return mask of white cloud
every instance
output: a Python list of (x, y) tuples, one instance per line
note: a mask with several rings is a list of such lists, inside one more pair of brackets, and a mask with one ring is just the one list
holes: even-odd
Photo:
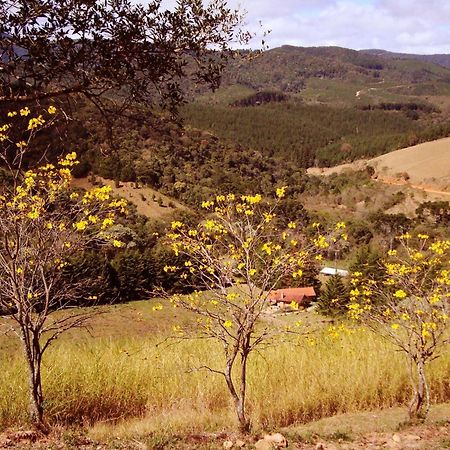
[(336, 45), (353, 48), (383, 48), (387, 50), (422, 53), (450, 53), (450, 2), (439, 0), (430, 0), (426, 2), (417, 0), (326, 0), (317, 2), (309, 1), (280, 1), (281, 5), (269, 7), (269, 1), (248, 0), (243, 2), (248, 12), (248, 18), (251, 23), (257, 18), (263, 21), (263, 26), (272, 30), (269, 42), (271, 47), (287, 44), (308, 46), (329, 45)]
[[(277, 0), (228, 0), (229, 7), (247, 10), (247, 27), (258, 34), (252, 45), (258, 47), (263, 30), (272, 30), (267, 40), (271, 48), (285, 44), (307, 46), (336, 45), (358, 49), (365, 48), (382, 48), (387, 50), (413, 53), (450, 53), (450, 0)], [(163, 4), (175, 5), (175, 0), (164, 0)], [(258, 24), (262, 21), (262, 29)]]

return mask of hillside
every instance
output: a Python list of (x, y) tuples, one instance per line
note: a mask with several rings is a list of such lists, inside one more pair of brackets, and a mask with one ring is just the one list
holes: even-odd
[(95, 184), (106, 185), (110, 186), (114, 195), (125, 199), (136, 207), (137, 213), (148, 218), (155, 219), (164, 219), (173, 214), (175, 210), (186, 209), (182, 204), (147, 186), (143, 186), (136, 182), (120, 182), (118, 185), (112, 180), (105, 179), (101, 177), (95, 177), (95, 182), (92, 178), (86, 177), (73, 179), (72, 185), (83, 189), (91, 189)]
[(404, 58), (394, 59), (338, 47), (303, 47), (283, 46), (265, 52), (258, 56), (250, 58), (246, 54), (231, 63), (224, 74), (222, 87), (214, 93), (197, 93), (192, 97), (193, 101), (182, 110), (186, 123), (198, 129), (207, 130), (222, 139), (289, 161), (302, 168), (335, 165), (363, 158), (373, 157), (402, 148), (448, 136), (450, 132), (450, 70), (431, 61)]
[(408, 111), (372, 109), (291, 103), (266, 104), (256, 107), (235, 107), (219, 105), (195, 103), (187, 106), (183, 112), (186, 122), (197, 128), (210, 131), (222, 139), (238, 143), (244, 147), (260, 151), (269, 156), (289, 161), (304, 169), (313, 166), (325, 167), (368, 157), (372, 157), (415, 144), (447, 136), (450, 132), (450, 122), (432, 123), (435, 114), (423, 111), (414, 113), (421, 116), (421, 120), (411, 117)]
[(392, 52), (384, 50), (378, 49), (369, 49), (365, 50), (362, 50), (359, 52), (373, 56), (378, 56), (383, 58), (396, 59), (415, 59), (421, 61), (429, 62), (440, 65), (447, 68), (450, 68), (450, 54), (435, 54), (429, 55), (411, 54)]
[(394, 151), (372, 159), (341, 165), (326, 169), (309, 169), (308, 174), (325, 175), (342, 173), (353, 170), (361, 170), (369, 166), (375, 170), (374, 177), (388, 184), (405, 184), (445, 197), (450, 196), (450, 138), (445, 138)]
[[(361, 103), (378, 103), (384, 101), (399, 101), (406, 98), (432, 96), (429, 100), (434, 104), (439, 103), (439, 96), (450, 94), (450, 70), (436, 61), (445, 61), (447, 54), (435, 59), (426, 57), (417, 59), (418, 55), (405, 55), (401, 58), (386, 57), (385, 52), (381, 54), (335, 47), (295, 47), (286, 45), (269, 50), (256, 57), (248, 58), (246, 54), (232, 62), (224, 73), (222, 87), (219, 94), (211, 95), (205, 92), (203, 100), (222, 103), (262, 90), (273, 90), (280, 91), (307, 102), (337, 105), (353, 105)], [(363, 96), (356, 96), (357, 91), (372, 89)]]

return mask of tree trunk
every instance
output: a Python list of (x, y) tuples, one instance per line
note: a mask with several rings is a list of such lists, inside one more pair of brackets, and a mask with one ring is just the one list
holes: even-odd
[(409, 416), (412, 421), (424, 420), (428, 414), (430, 406), (430, 398), (429, 387), (426, 379), (425, 368), (425, 362), (421, 358), (411, 363), (413, 386), (413, 396), (409, 408)]
[(44, 419), (44, 398), (43, 394), (41, 372), (42, 352), (38, 335), (34, 333), (31, 337), (28, 332), (24, 332), (23, 341), (26, 358), (29, 371), (29, 408), (30, 420), (37, 430), (48, 435), (49, 429)]
[(247, 356), (242, 357), (240, 369), (240, 379), (239, 394), (236, 390), (232, 377), (232, 372), (234, 360), (228, 362), (225, 373), (225, 377), (228, 388), (233, 398), (235, 409), (236, 414), (239, 424), (239, 430), (243, 433), (249, 433), (251, 426), (250, 421), (247, 419), (245, 409), (246, 383), (246, 370)]
[(246, 433), (250, 432), (251, 426), (250, 420), (246, 416), (245, 406), (246, 394), (246, 385), (247, 381), (246, 378), (247, 362), (248, 354), (244, 353), (241, 358), (240, 386), (239, 391), (238, 401), (236, 405), (236, 409), (239, 420), (240, 430), (242, 433)]

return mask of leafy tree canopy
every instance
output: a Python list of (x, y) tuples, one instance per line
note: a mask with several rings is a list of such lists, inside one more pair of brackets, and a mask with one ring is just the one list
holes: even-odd
[(213, 87), (217, 86), (226, 59), (232, 55), (231, 46), (233, 42), (245, 42), (249, 36), (239, 28), (242, 18), (238, 11), (230, 10), (224, 0), (214, 0), (206, 7), (201, 0), (179, 0), (174, 10), (163, 10), (160, 0), (153, 0), (146, 6), (125, 0), (8, 0), (0, 3), (0, 100), (27, 102), (71, 94), (81, 94), (100, 105), (105, 95), (116, 102), (119, 109), (134, 103), (152, 105), (159, 104), (173, 111), (184, 98), (182, 80), (188, 77), (195, 82), (206, 83)]

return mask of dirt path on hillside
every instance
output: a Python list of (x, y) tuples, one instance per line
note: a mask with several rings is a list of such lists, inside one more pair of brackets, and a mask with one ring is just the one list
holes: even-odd
[[(374, 87), (366, 88), (358, 91), (357, 90), (355, 95), (358, 99), (361, 95), (365, 94), (368, 94), (373, 91), (387, 90), (400, 88), (403, 87), (407, 87), (411, 85), (409, 84), (400, 84), (402, 85), (389, 86), (386, 88), (380, 88)], [(381, 82), (377, 84), (381, 84), (384, 83), (384, 79), (382, 82)]]
[(450, 197), (450, 192), (447, 191), (437, 190), (428, 186), (419, 185), (411, 184), (406, 181), (397, 180), (393, 179), (388, 179), (383, 177), (379, 177), (373, 180), (380, 182), (384, 184), (398, 186), (404, 186), (413, 189), (423, 191), (427, 193)]

